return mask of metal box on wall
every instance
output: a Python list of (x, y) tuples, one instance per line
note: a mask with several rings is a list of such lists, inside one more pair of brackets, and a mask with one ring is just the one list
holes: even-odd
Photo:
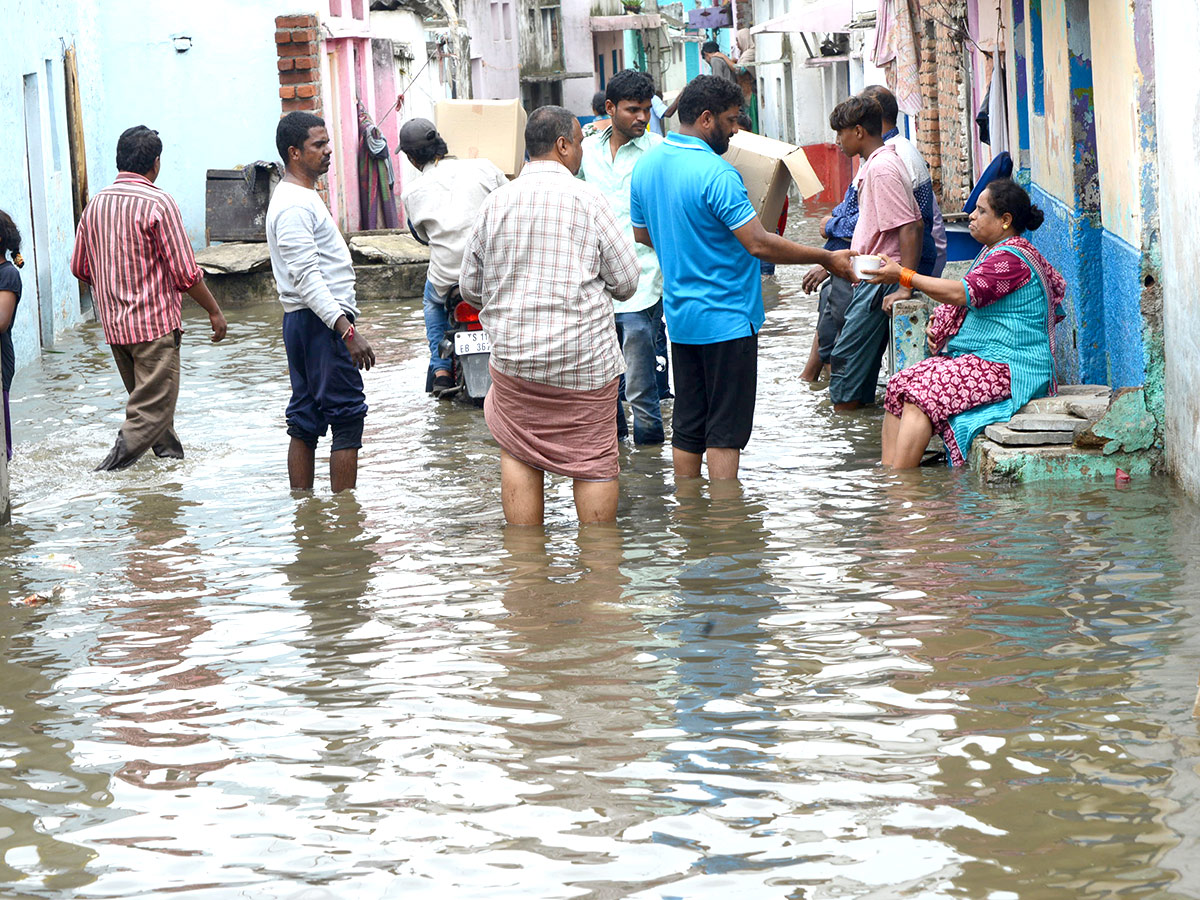
[(277, 163), (256, 163), (241, 169), (211, 169), (207, 171), (206, 194), (206, 242), (266, 241), (265, 222), (270, 196), (274, 186), (280, 179)]

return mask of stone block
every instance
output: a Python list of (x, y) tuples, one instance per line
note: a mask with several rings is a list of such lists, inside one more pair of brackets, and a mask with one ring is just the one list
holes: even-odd
[(418, 298), (423, 296), (428, 263), (404, 264), (355, 265), (356, 293), (359, 300), (382, 300), (386, 301)]
[(1118, 467), (1135, 477), (1150, 475), (1159, 463), (1157, 452), (1124, 453), (1104, 454), (1100, 449), (1082, 450), (1071, 446), (1061, 445), (1034, 448), (1006, 447), (981, 437), (973, 443), (968, 460), (969, 465), (986, 482), (992, 484), (1027, 483), (1046, 480), (1112, 480)]
[(1076, 397), (1087, 396), (1098, 397), (1102, 396), (1106, 398), (1110, 397), (1112, 393), (1112, 388), (1104, 385), (1060, 385), (1058, 389), (1059, 396), (1067, 396)]
[(1067, 396), (1067, 410), (1069, 414), (1085, 419), (1092, 423), (1102, 418), (1109, 408), (1110, 399), (1105, 395), (1104, 397), (1085, 397), (1077, 399)]
[(987, 438), (996, 443), (1006, 446), (1036, 446), (1062, 444), (1071, 445), (1074, 437), (1073, 432), (1053, 431), (1019, 431), (1002, 424), (994, 424), (986, 427), (985, 432)]
[(416, 264), (429, 264), (429, 248), (421, 244), (407, 232), (387, 231), (385, 232), (367, 232), (356, 234), (350, 237), (348, 242), (352, 257), (355, 263), (403, 265)]
[(1073, 435), (1088, 426), (1088, 421), (1071, 415), (1027, 413), (1018, 413), (1007, 424), (1011, 430), (1026, 432), (1037, 432), (1041, 431), (1056, 432), (1067, 432)]

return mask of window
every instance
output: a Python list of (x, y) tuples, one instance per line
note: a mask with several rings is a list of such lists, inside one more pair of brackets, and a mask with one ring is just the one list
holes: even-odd
[(491, 28), (493, 36), (501, 34), (501, 24), (500, 20), (501, 10), (500, 4), (495, 0), (490, 3), (491, 24)]
[(511, 20), (512, 22), (511, 7), (509, 3), (505, 2), (502, 5), (502, 15), (503, 35), (505, 41), (511, 41), (512, 35)]
[(614, 74), (622, 69), (621, 67), (618, 54), (618, 50), (614, 49), (612, 52), (612, 70)]
[(53, 60), (45, 59), (45, 88), (47, 99), (53, 170), (57, 172), (61, 170), (61, 154), (57, 112), (55, 99), (56, 95), (54, 87), (53, 70)]
[(1029, 15), (1029, 24), (1032, 47), (1033, 105), (1034, 114), (1045, 116), (1044, 36), (1043, 31), (1042, 8), (1042, 0), (1030, 0)]
[(605, 58), (603, 53), (597, 55), (597, 70), (599, 77), (599, 90), (604, 90), (606, 86), (605, 65)]

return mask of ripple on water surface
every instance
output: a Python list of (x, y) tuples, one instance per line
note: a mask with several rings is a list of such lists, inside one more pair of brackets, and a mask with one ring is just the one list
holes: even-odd
[[(502, 528), (495, 452), (479, 411), (423, 397), (422, 318), (416, 303), (370, 306), (363, 319), (381, 362), (367, 377), (371, 409), (356, 496), (293, 497), (286, 489), (282, 413), (288, 391), (275, 307), (232, 311), (229, 342), (204, 346), (199, 319), (191, 323), (177, 426), (190, 453), (184, 462), (144, 461), (125, 473), (90, 474), (121, 420), (122, 389), (95, 327), (85, 327), (19, 377), (14, 392), (16, 525), (0, 537), (0, 855), (0, 886), (7, 897), (730, 897), (1186, 897), (1198, 895), (1196, 727), (1190, 715), (1197, 673), (1196, 509), (1153, 480), (1122, 493), (1094, 484), (988, 490), (968, 475), (937, 469), (896, 478), (877, 470), (879, 413), (832, 418), (825, 397), (795, 379), (814, 323), (813, 300), (797, 292), (799, 273), (782, 271), (763, 336), (757, 427), (740, 486), (671, 483), (668, 449), (623, 451), (622, 512), (617, 530), (575, 528), (568, 484), (550, 482), (546, 533)], [(56, 599), (34, 608), (9, 602), (58, 588)]]

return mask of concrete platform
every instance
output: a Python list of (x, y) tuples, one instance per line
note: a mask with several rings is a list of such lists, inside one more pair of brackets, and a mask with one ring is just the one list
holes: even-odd
[(1118, 467), (1133, 477), (1149, 475), (1156, 469), (1160, 461), (1160, 455), (1150, 451), (1105, 453), (1099, 449), (1081, 449), (1071, 445), (1044, 446), (1035, 448), (1003, 446), (985, 438), (977, 438), (973, 444), (968, 459), (968, 464), (988, 484), (1025, 483), (1047, 480), (1113, 480)]
[[(356, 290), (359, 301), (419, 299), (423, 293), (429, 257), (428, 249), (404, 232), (362, 232), (348, 238), (356, 275)], [(235, 307), (278, 301), (267, 245), (260, 242), (232, 242), (204, 248), (196, 253), (197, 262), (205, 272), (210, 289), (222, 306)]]

